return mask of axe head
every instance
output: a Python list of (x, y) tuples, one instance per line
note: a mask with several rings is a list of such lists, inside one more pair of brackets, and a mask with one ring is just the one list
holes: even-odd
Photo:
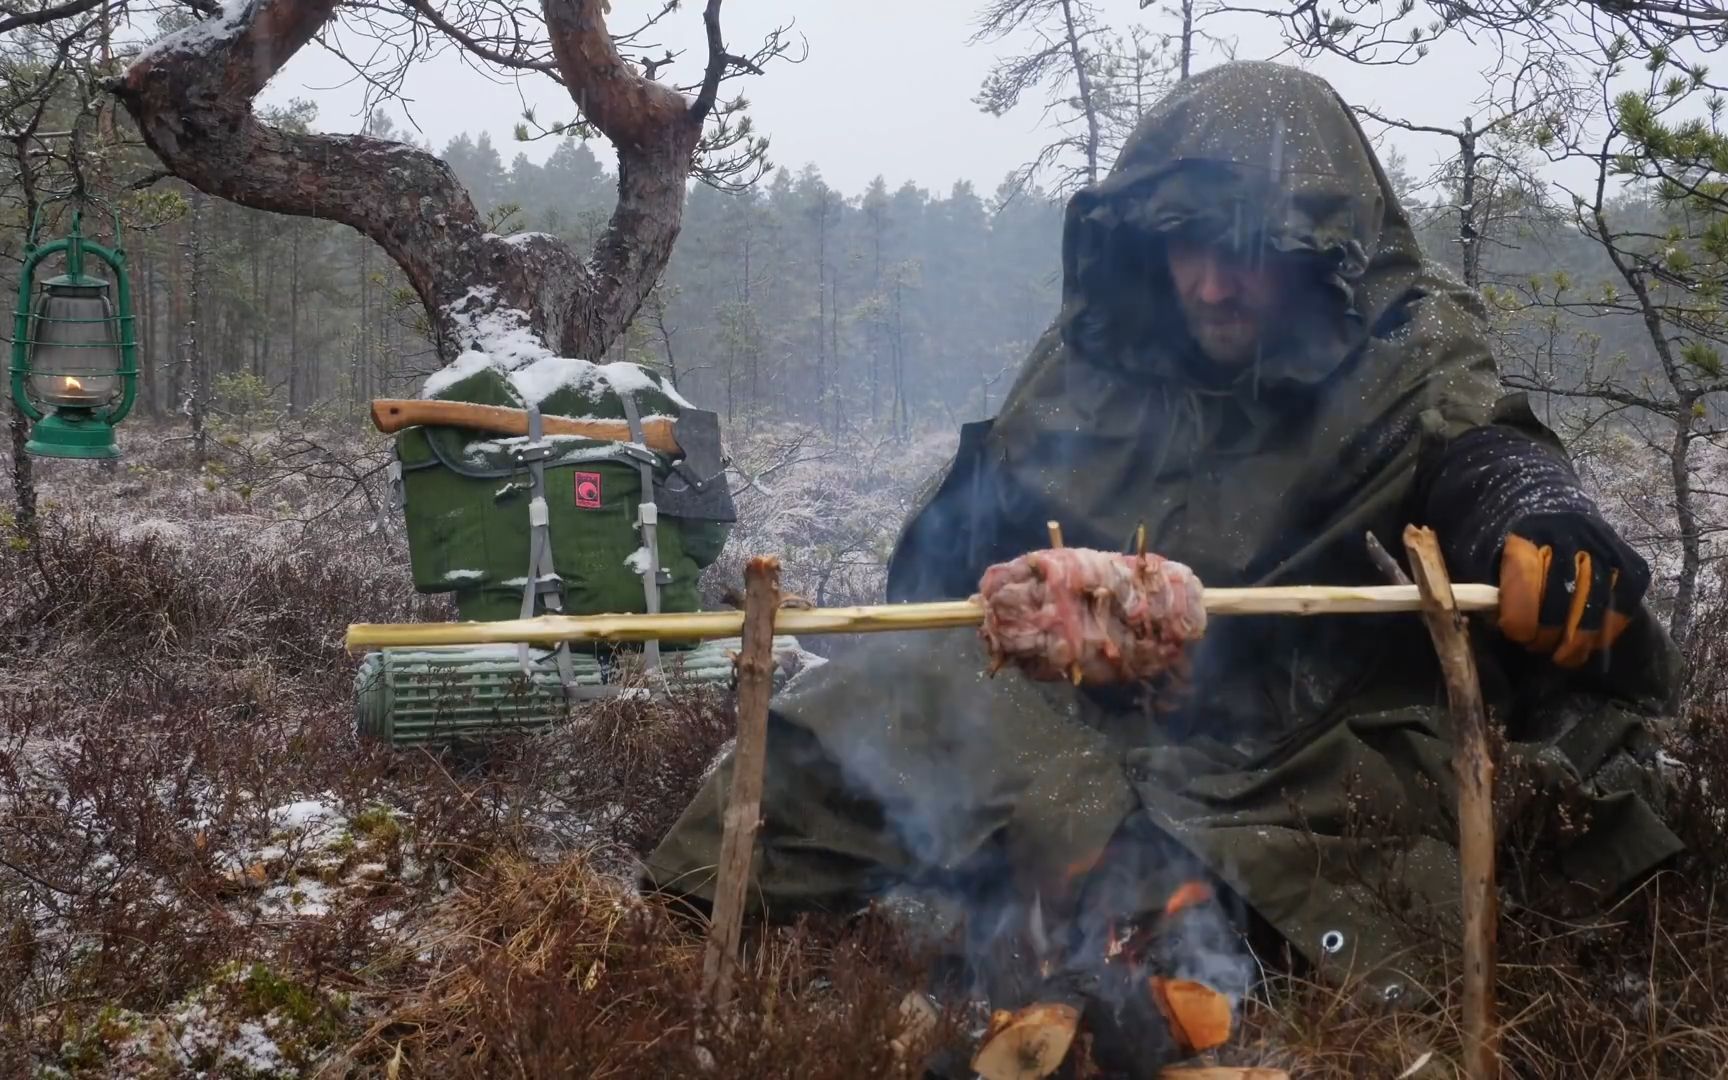
[(736, 512), (725, 478), (726, 460), (722, 446), (720, 424), (717, 413), (707, 410), (683, 409), (674, 423), (673, 433), (683, 456), (666, 479), (658, 487), (655, 498), (662, 511), (672, 516), (696, 518), (728, 522), (736, 520)]

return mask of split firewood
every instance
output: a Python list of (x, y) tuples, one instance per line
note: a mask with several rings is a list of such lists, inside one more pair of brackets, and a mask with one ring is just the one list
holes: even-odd
[(1177, 1044), (1185, 1051), (1192, 1054), (1216, 1048), (1228, 1041), (1232, 1027), (1232, 1006), (1227, 996), (1204, 984), (1194, 981), (1153, 976), (1149, 981), (1152, 997), (1163, 1015)]
[(904, 1058), (914, 1045), (929, 1038), (935, 1031), (941, 1019), (936, 1007), (926, 995), (917, 991), (907, 992), (900, 1003), (898, 1011), (900, 1024), (898, 1033), (890, 1040), (890, 1046), (896, 1058)]
[(1013, 1012), (999, 1010), (993, 1015), (983, 1040), (972, 1061), (972, 1069), (984, 1080), (1040, 1080), (1056, 1072), (1067, 1056), (1079, 1027), (1080, 1011), (1071, 1005), (1043, 1003), (1028, 1006)]

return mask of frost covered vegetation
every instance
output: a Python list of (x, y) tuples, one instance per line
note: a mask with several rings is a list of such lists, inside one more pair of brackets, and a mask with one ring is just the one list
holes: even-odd
[[(349, 622), (448, 618), (444, 600), (414, 595), (396, 522), (377, 513), (385, 494), (368, 468), (382, 446), (305, 435), (236, 437), (201, 475), (175, 466), (182, 450), (158, 432), (133, 431), (130, 458), (116, 471), (63, 461), (41, 466), (41, 516), (34, 533), (5, 522), (0, 559), (0, 633), (7, 643), (0, 714), (0, 1075), (298, 1075), (375, 1073), (397, 1058), (414, 1074), (672, 1075), (688, 1067), (696, 1037), (666, 1039), (665, 1018), (693, 1014), (699, 927), (684, 914), (643, 903), (626, 884), (630, 860), (664, 832), (729, 734), (730, 716), (717, 693), (693, 693), (665, 708), (624, 701), (595, 710), (568, 728), (473, 758), (395, 752), (357, 743), (352, 731), (353, 661), (339, 644)], [(789, 558), (788, 589), (847, 601), (879, 593), (880, 565), (921, 461), (910, 455), (882, 474), (877, 450), (837, 450), (791, 432), (765, 434), (738, 454), (753, 476), (739, 497), (746, 531)], [(727, 1076), (791, 1026), (800, 1044), (779, 1046), (787, 1075), (855, 1075), (830, 1064), (889, 1023), (906, 984), (879, 929), (828, 927), (772, 935), (751, 992), (785, 999), (769, 1028), (705, 1035), (701, 1046)], [(824, 533), (809, 521), (849, 499)]]
[[(379, 446), (303, 433), (285, 444), (261, 435), (233, 440), (223, 467), (191, 474), (161, 432), (131, 431), (131, 457), (112, 473), (79, 463), (43, 467), (42, 516), (35, 534), (7, 525), (0, 543), (0, 632), (6, 644), (0, 703), (0, 1076), (662, 1076), (843, 1077), (913, 1075), (891, 1049), (901, 997), (928, 969), (874, 916), (777, 928), (751, 939), (740, 1022), (720, 1025), (699, 1005), (700, 918), (636, 895), (630, 863), (666, 830), (729, 735), (730, 708), (720, 692), (691, 693), (670, 704), (609, 703), (548, 734), (461, 755), (383, 749), (356, 741), (351, 721), (353, 660), (339, 645), (348, 622), (445, 618), (445, 602), (412, 593), (395, 524), (380, 521), (365, 464)], [(1503, 996), (1517, 1076), (1572, 1077), (1715, 1075), (1728, 1067), (1728, 1016), (1716, 980), (1728, 946), (1711, 898), (1728, 879), (1722, 796), (1707, 781), (1728, 771), (1727, 607), (1717, 596), (1697, 637), (1694, 697), (1670, 753), (1686, 763), (1674, 808), (1695, 854), (1599, 920), (1511, 910), (1504, 926)], [(880, 587), (880, 561), (913, 488), (947, 443), (833, 443), (789, 430), (757, 434), (742, 445), (744, 525), (711, 587), (723, 587), (743, 551), (782, 551), (791, 590), (832, 602), (872, 599)], [(1288, 1066), (1300, 1077), (1394, 1076), (1424, 1060), (1428, 1076), (1452, 1076), (1457, 1042), (1451, 998), (1379, 1010), (1297, 974), (1271, 979), (1226, 1057)], [(928, 1039), (957, 1045), (977, 1018), (953, 1014)]]

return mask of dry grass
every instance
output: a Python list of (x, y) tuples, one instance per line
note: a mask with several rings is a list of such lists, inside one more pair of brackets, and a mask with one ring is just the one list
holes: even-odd
[[(353, 659), (340, 646), (348, 622), (448, 618), (444, 601), (413, 594), (397, 536), (376, 531), (364, 499), (343, 506), (287, 481), (240, 496), (236, 474), (193, 476), (138, 460), (120, 473), (56, 464), (43, 484), (44, 511), (34, 531), (0, 528), (0, 640), (8, 645), (0, 701), (0, 1075), (375, 1075), (397, 1056), (410, 1075), (677, 1075), (710, 1061), (714, 1075), (892, 1076), (896, 1006), (915, 970), (881, 926), (778, 928), (754, 943), (740, 987), (743, 1020), (713, 1024), (696, 1003), (699, 922), (636, 898), (620, 873), (671, 824), (731, 733), (731, 715), (719, 692), (692, 692), (665, 706), (624, 699), (586, 710), (581, 724), (468, 752), (397, 752), (357, 742), (351, 726)], [(248, 1031), (267, 1033), (270, 1052), (260, 1057)]]
[[(662, 905), (643, 900), (577, 857), (552, 866), (507, 858), (495, 860), (476, 874), (444, 912), (428, 941), (458, 961), (447, 965), (354, 1048), (358, 1056), (386, 1060), (400, 1055), (419, 1076), (630, 1077), (692, 1075), (810, 1078), (919, 1075), (889, 1044), (902, 1031), (897, 1005), (922, 968), (878, 923), (826, 931), (809, 925), (772, 929), (751, 944), (738, 983), (737, 1008), (722, 1018), (705, 1005), (700, 993), (701, 927)], [(934, 1031), (913, 1049), (929, 1048), (954, 1030), (951, 1026)]]

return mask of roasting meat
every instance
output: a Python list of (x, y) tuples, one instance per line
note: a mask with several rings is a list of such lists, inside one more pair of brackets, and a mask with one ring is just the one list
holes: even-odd
[(981, 634), (990, 655), (993, 671), (1012, 661), (1033, 679), (1118, 683), (1149, 679), (1180, 667), (1186, 647), (1204, 634), (1206, 622), (1201, 583), (1188, 567), (1151, 554), (1130, 555), (1080, 548), (1055, 548), (1030, 553), (989, 568), (981, 579), (980, 594), (985, 613)]

